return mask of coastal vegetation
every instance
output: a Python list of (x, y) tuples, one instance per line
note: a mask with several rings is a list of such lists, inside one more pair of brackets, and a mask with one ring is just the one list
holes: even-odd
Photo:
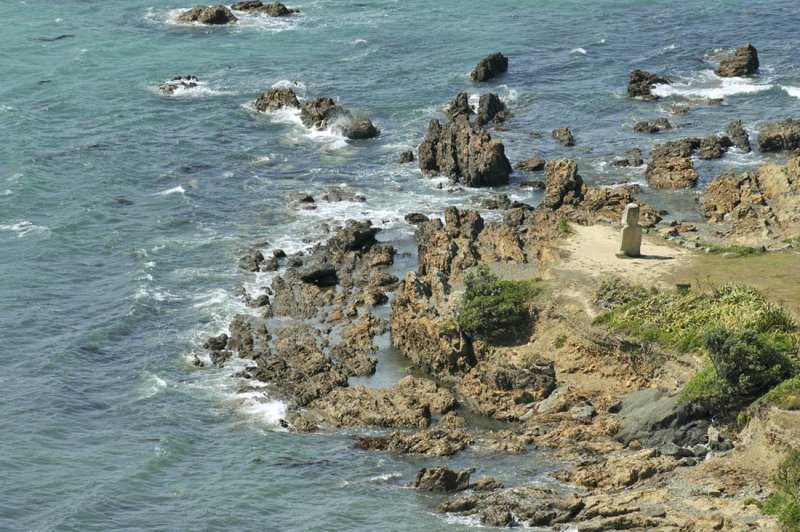
[(793, 449), (779, 464), (772, 476), (773, 484), (776, 490), (774, 494), (763, 502), (752, 500), (745, 501), (746, 503), (755, 504), (766, 514), (775, 515), (785, 530), (792, 532), (800, 532), (800, 449)]

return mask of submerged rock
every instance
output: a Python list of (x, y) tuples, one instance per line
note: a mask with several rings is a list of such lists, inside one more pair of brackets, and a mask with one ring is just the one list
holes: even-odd
[(719, 67), (714, 71), (717, 76), (724, 77), (732, 77), (749, 75), (755, 73), (759, 67), (759, 61), (757, 51), (752, 44), (748, 43), (735, 51), (733, 57), (721, 61)]
[(508, 68), (508, 58), (501, 53), (495, 53), (486, 57), (479, 62), (475, 69), (471, 72), (470, 77), (475, 81), (482, 82), (493, 78), (502, 73), (506, 72)]
[(290, 89), (270, 89), (258, 96), (254, 105), (255, 109), (261, 112), (275, 111), (285, 107), (300, 108), (300, 104), (294, 92)]
[(742, 127), (741, 120), (736, 120), (729, 123), (726, 132), (732, 142), (734, 147), (744, 152), (749, 153), (751, 149), (748, 133)]
[(198, 22), (202, 24), (215, 25), (222, 25), (236, 22), (237, 18), (232, 13), (229, 8), (222, 5), (210, 6), (197, 6), (179, 15), (177, 19), (178, 22)]
[(774, 152), (786, 150), (793, 150), (800, 147), (800, 120), (788, 118), (781, 122), (764, 124), (759, 131), (757, 141), (759, 151), (766, 152)]
[(258, 0), (252, 0), (248, 1), (238, 2), (231, 6), (231, 9), (245, 12), (265, 14), (272, 17), (279, 17), (288, 15), (299, 12), (299, 10), (287, 8), (283, 3), (279, 2), (264, 4)]
[(659, 84), (670, 84), (669, 80), (648, 72), (636, 69), (630, 73), (627, 91), (627, 97), (638, 97), (649, 100), (659, 99), (657, 95), (652, 94), (651, 90), (654, 85)]
[(645, 121), (637, 122), (634, 126), (633, 131), (637, 132), (648, 133), (655, 133), (663, 129), (670, 129), (673, 127), (667, 119), (662, 117), (649, 122)]
[(611, 166), (617, 167), (621, 167), (640, 166), (644, 164), (640, 148), (634, 148), (627, 151), (624, 159), (618, 159), (611, 162)]
[(570, 130), (566, 127), (560, 127), (552, 131), (552, 138), (558, 140), (562, 145), (567, 146), (574, 146), (574, 139), (572, 134)]
[(188, 75), (186, 76), (178, 76), (162, 83), (157, 86), (157, 90), (162, 93), (168, 95), (172, 95), (180, 89), (185, 90), (189, 90), (198, 87), (198, 79), (194, 76)]

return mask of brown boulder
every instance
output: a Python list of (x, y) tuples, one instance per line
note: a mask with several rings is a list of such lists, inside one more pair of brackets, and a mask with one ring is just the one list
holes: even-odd
[(508, 68), (508, 58), (501, 53), (494, 53), (481, 60), (473, 71), (471, 72), (470, 77), (475, 81), (482, 82), (493, 78), (502, 73), (506, 72)]
[(578, 164), (569, 159), (561, 159), (548, 162), (545, 169), (546, 194), (541, 206), (554, 210), (565, 204), (577, 205), (582, 201), (586, 191), (586, 186), (578, 172)]
[(210, 6), (212, 7), (202, 6), (197, 6), (179, 15), (177, 19), (178, 22), (198, 22), (202, 24), (215, 25), (222, 25), (236, 22), (237, 18), (231, 13), (230, 9), (222, 5)]
[(447, 467), (442, 466), (430, 468), (421, 468), (418, 472), (414, 484), (415, 489), (426, 491), (443, 492), (461, 491), (468, 488), (470, 475), (473, 470), (468, 470), (456, 472)]
[(539, 171), (544, 170), (547, 161), (541, 158), (535, 157), (517, 163), (513, 166), (514, 170), (529, 171)]
[(255, 109), (261, 112), (275, 111), (285, 107), (300, 108), (300, 104), (294, 92), (290, 89), (271, 89), (259, 95), (254, 105)]
[(735, 51), (733, 57), (721, 61), (719, 67), (715, 70), (715, 74), (721, 77), (732, 77), (749, 75), (755, 73), (759, 67), (759, 61), (757, 51), (752, 44), (748, 43)]
[(659, 84), (670, 84), (669, 80), (648, 72), (636, 69), (630, 73), (627, 91), (627, 96), (632, 98), (635, 97), (640, 97), (644, 99), (653, 100), (658, 99), (658, 96), (651, 93), (652, 85)]
[(680, 141), (672, 141), (655, 147), (650, 153), (651, 159), (645, 171), (645, 176), (650, 186), (657, 189), (680, 188), (690, 188), (695, 186), (698, 177), (694, 169), (691, 154), (694, 148), (699, 146), (699, 138), (696, 143), (693, 138)]
[(502, 124), (510, 118), (509, 112), (506, 110), (506, 106), (495, 92), (480, 95), (478, 110), (475, 119), (476, 126), (481, 127), (491, 123), (496, 124)]
[(304, 125), (309, 128), (326, 129), (335, 123), (342, 122), (344, 124), (348, 123), (353, 118), (348, 110), (338, 105), (330, 97), (320, 97), (315, 100), (304, 103), (301, 108), (301, 119)]
[(757, 141), (759, 151), (766, 152), (774, 152), (786, 150), (793, 150), (800, 147), (800, 120), (793, 119), (789, 118), (781, 122), (764, 124), (759, 131)]

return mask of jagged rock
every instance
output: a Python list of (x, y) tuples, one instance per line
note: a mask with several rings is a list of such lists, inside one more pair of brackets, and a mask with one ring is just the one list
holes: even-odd
[(353, 140), (360, 139), (374, 138), (379, 135), (379, 131), (368, 117), (361, 116), (357, 116), (350, 121), (345, 129), (344, 133), (346, 137)]
[(410, 213), (405, 215), (404, 219), (411, 224), (420, 224), (429, 221), (429, 218), (425, 215), (421, 213)]
[(185, 76), (178, 76), (173, 78), (158, 85), (157, 90), (167, 95), (173, 95), (177, 90), (182, 89), (187, 90), (196, 88), (198, 84), (198, 79), (194, 76), (189, 75)]
[(670, 129), (673, 127), (667, 119), (662, 117), (651, 121), (642, 121), (635, 124), (633, 131), (637, 132), (650, 133), (655, 133), (663, 129)]
[(596, 218), (606, 218), (617, 222), (621, 221), (621, 215), (627, 205), (631, 203), (640, 203), (640, 211), (639, 224), (645, 227), (651, 227), (661, 220), (660, 214), (654, 210), (650, 206), (636, 200), (628, 188), (621, 187), (612, 189), (602, 188), (592, 188), (587, 191), (581, 205), (582, 209), (586, 209)]
[(490, 123), (501, 124), (508, 120), (509, 114), (504, 103), (500, 99), (496, 93), (487, 93), (480, 96), (478, 110), (474, 122), (479, 128)]
[(630, 74), (627, 91), (627, 97), (640, 97), (644, 99), (651, 100), (658, 99), (658, 96), (651, 93), (652, 85), (659, 84), (670, 84), (669, 80), (645, 71), (634, 69)]
[(743, 128), (740, 120), (736, 120), (729, 123), (726, 132), (731, 141), (736, 148), (747, 153), (751, 151), (748, 133)]
[(450, 456), (472, 444), (474, 440), (467, 431), (460, 429), (451, 429), (440, 427), (436, 427), (427, 430), (410, 434), (395, 432), (386, 436), (370, 438), (353, 437), (358, 441), (354, 447), (365, 450), (383, 450), (403, 454), (420, 454), (428, 456)]
[(245, 12), (266, 14), (272, 17), (280, 17), (295, 13), (299, 13), (299, 9), (291, 9), (286, 7), (283, 3), (279, 2), (264, 4), (258, 0), (250, 0), (248, 1), (238, 2), (232, 5), (231, 9)]
[(240, 259), (238, 264), (240, 268), (244, 269), (245, 271), (254, 272), (258, 271), (260, 265), (264, 260), (264, 256), (260, 251), (256, 250), (250, 250)]
[(519, 185), (524, 187), (528, 187), (534, 190), (544, 191), (546, 188), (544, 181), (534, 180), (520, 180)]
[(764, 124), (759, 131), (757, 141), (759, 151), (766, 152), (774, 152), (786, 150), (793, 150), (800, 147), (800, 120), (793, 119), (789, 118), (781, 122)]
[(318, 263), (314, 264), (308, 265), (299, 272), (300, 279), (305, 283), (313, 284), (321, 287), (328, 286), (335, 286), (338, 282), (337, 272), (335, 267), (326, 263)]
[(749, 75), (755, 73), (759, 67), (759, 61), (757, 51), (755, 47), (749, 43), (736, 50), (733, 57), (722, 60), (719, 67), (715, 70), (715, 74), (721, 77), (732, 77)]
[(203, 347), (212, 351), (220, 351), (225, 349), (228, 342), (228, 338), (227, 334), (222, 334), (215, 337), (210, 337), (203, 345)]
[(463, 116), (468, 118), (472, 114), (474, 114), (474, 109), (469, 104), (469, 95), (465, 92), (461, 92), (449, 103), (447, 109), (445, 110), (445, 114), (452, 122), (458, 117)]
[(714, 159), (719, 158), (726, 152), (728, 147), (732, 146), (732, 143), (728, 137), (719, 138), (712, 136), (701, 139), (700, 145), (696, 151), (696, 154), (699, 159)]
[(470, 475), (473, 470), (468, 470), (456, 472), (447, 467), (441, 466), (440, 467), (422, 468), (418, 471), (414, 484), (415, 489), (426, 491), (445, 492), (461, 491), (468, 488)]
[(409, 150), (409, 151), (402, 152), (397, 161), (398, 164), (404, 164), (409, 163), (414, 161), (415, 159), (413, 151)]
[(340, 124), (343, 126), (349, 123), (352, 118), (351, 113), (346, 109), (338, 105), (329, 97), (320, 97), (313, 101), (309, 101), (303, 104), (301, 108), (301, 119), (304, 125), (309, 128), (325, 129), (335, 124)]
[(570, 130), (566, 127), (560, 127), (552, 131), (552, 138), (558, 140), (562, 145), (567, 146), (574, 146), (574, 139), (572, 134)]
[(535, 157), (516, 163), (512, 169), (520, 171), (539, 171), (544, 170), (547, 161), (541, 158)]
[(470, 187), (493, 186), (507, 184), (512, 168), (506, 156), (502, 142), (492, 140), (488, 132), (481, 128), (475, 126), (463, 117), (453, 122), (448, 122), (441, 126), (438, 120), (431, 120), (425, 139), (419, 148), (419, 165), (424, 174), (429, 175), (444, 174), (454, 181)]
[(610, 164), (613, 166), (618, 167), (641, 166), (644, 162), (639, 148), (634, 148), (627, 151), (624, 159), (613, 160)]
[(284, 107), (300, 108), (300, 104), (294, 92), (290, 89), (270, 89), (258, 96), (254, 105), (255, 109), (261, 112), (274, 111), (278, 110)]
[(650, 186), (657, 189), (674, 188), (688, 188), (696, 186), (697, 176), (691, 158), (694, 143), (688, 140), (672, 141), (655, 147), (650, 153), (651, 159), (645, 171), (645, 176)]
[(555, 210), (564, 204), (577, 205), (582, 201), (586, 191), (586, 186), (578, 172), (578, 164), (568, 158), (547, 162), (545, 170), (546, 193), (541, 205), (546, 208)]
[(203, 24), (216, 25), (222, 25), (236, 22), (237, 18), (231, 13), (230, 9), (222, 5), (210, 6), (197, 6), (179, 15), (177, 19), (178, 22), (198, 22)]
[(471, 72), (470, 77), (475, 81), (482, 82), (493, 78), (502, 73), (506, 72), (508, 68), (508, 58), (501, 53), (495, 53), (486, 57), (479, 62), (475, 69)]

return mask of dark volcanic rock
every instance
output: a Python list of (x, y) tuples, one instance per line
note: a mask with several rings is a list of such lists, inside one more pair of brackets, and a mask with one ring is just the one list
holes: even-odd
[(577, 163), (569, 159), (561, 159), (547, 163), (545, 170), (546, 186), (546, 194), (541, 205), (546, 208), (555, 210), (561, 206), (569, 204), (576, 205), (582, 201), (586, 192), (586, 186), (578, 172)]
[(748, 133), (743, 128), (740, 120), (736, 120), (729, 123), (726, 133), (731, 140), (734, 147), (747, 153), (751, 151)]
[(728, 137), (719, 138), (711, 136), (701, 139), (700, 145), (696, 151), (697, 157), (700, 159), (713, 159), (720, 158), (732, 144), (732, 143)]
[(670, 84), (669, 80), (648, 72), (636, 69), (631, 71), (628, 84), (627, 93), (627, 97), (640, 97), (644, 99), (653, 100), (658, 99), (658, 96), (651, 93), (652, 85), (659, 84)]
[(487, 124), (491, 123), (500, 124), (508, 120), (509, 114), (504, 103), (500, 99), (496, 93), (488, 93), (481, 96), (479, 102), (478, 111), (474, 121), (478, 127), (482, 127)]
[(409, 151), (402, 152), (397, 161), (398, 164), (406, 164), (414, 161), (415, 159), (413, 151), (409, 150)]
[(230, 9), (222, 5), (210, 6), (212, 7), (202, 6), (197, 6), (181, 14), (177, 19), (178, 22), (198, 22), (203, 24), (216, 25), (220, 25), (237, 22), (237, 18), (231, 13)]
[(650, 133), (655, 133), (663, 129), (672, 129), (672, 126), (669, 121), (665, 118), (659, 118), (652, 121), (642, 121), (635, 124), (633, 131), (637, 132)]
[(455, 120), (457, 117), (462, 116), (468, 117), (472, 114), (474, 114), (474, 109), (469, 104), (469, 98), (467, 93), (461, 92), (449, 103), (447, 108), (445, 111), (445, 115), (451, 120)]
[(570, 130), (566, 127), (560, 127), (552, 131), (552, 138), (558, 140), (562, 145), (567, 146), (574, 146), (574, 139), (572, 134)]
[(793, 150), (800, 147), (800, 120), (793, 119), (789, 118), (781, 122), (764, 124), (760, 130), (757, 138), (758, 150), (764, 152), (774, 152), (786, 150)]
[(419, 490), (441, 492), (447, 492), (460, 491), (468, 488), (471, 470), (456, 472), (447, 467), (442, 466), (430, 468), (422, 468), (418, 471), (417, 476), (414, 482), (414, 487)]
[(540, 171), (544, 169), (546, 164), (546, 160), (536, 157), (534, 157), (517, 163), (513, 166), (514, 170), (531, 171)]
[(332, 286), (338, 283), (337, 271), (335, 267), (326, 263), (318, 263), (308, 265), (299, 272), (300, 279), (306, 283), (314, 284), (321, 287), (326, 286)]
[(507, 184), (512, 168), (506, 156), (502, 142), (492, 140), (488, 132), (472, 124), (463, 116), (452, 122), (448, 122), (443, 125), (437, 120), (431, 120), (425, 140), (419, 147), (419, 167), (425, 175), (446, 175), (454, 181), (471, 187), (492, 186)]
[(300, 104), (294, 92), (290, 89), (270, 89), (258, 96), (254, 105), (255, 109), (261, 112), (274, 111), (286, 107), (299, 108)]
[(350, 121), (345, 129), (344, 133), (347, 138), (355, 140), (358, 139), (363, 139), (372, 138), (378, 136), (379, 131), (373, 124), (369, 118), (362, 116), (357, 116)]
[(755, 47), (749, 43), (736, 50), (733, 57), (722, 60), (719, 67), (715, 70), (715, 74), (721, 77), (732, 77), (749, 75), (755, 73), (759, 67), (759, 61), (757, 51)]
[(508, 58), (501, 53), (494, 53), (481, 60), (470, 75), (473, 80), (481, 82), (491, 79), (502, 73), (506, 72), (508, 68)]
[(250, 250), (242, 257), (241, 257), (238, 264), (240, 268), (244, 269), (245, 271), (256, 272), (259, 270), (259, 266), (264, 260), (264, 256), (260, 251), (256, 250)]
[(352, 118), (351, 113), (346, 109), (338, 105), (329, 97), (320, 97), (313, 101), (306, 102), (301, 108), (301, 119), (304, 125), (309, 128), (326, 129), (335, 123), (348, 124)]
[(425, 215), (421, 213), (410, 213), (405, 216), (405, 220), (411, 224), (420, 224), (429, 221), (429, 218)]
[(299, 10), (287, 8), (283, 3), (279, 2), (264, 4), (258, 0), (251, 0), (236, 3), (231, 6), (231, 9), (245, 12), (265, 14), (272, 17), (279, 17), (288, 15), (299, 12)]
[(188, 75), (186, 76), (178, 76), (162, 83), (157, 86), (157, 90), (167, 95), (172, 95), (179, 89), (189, 90), (197, 87), (198, 83), (198, 79), (194, 76)]

